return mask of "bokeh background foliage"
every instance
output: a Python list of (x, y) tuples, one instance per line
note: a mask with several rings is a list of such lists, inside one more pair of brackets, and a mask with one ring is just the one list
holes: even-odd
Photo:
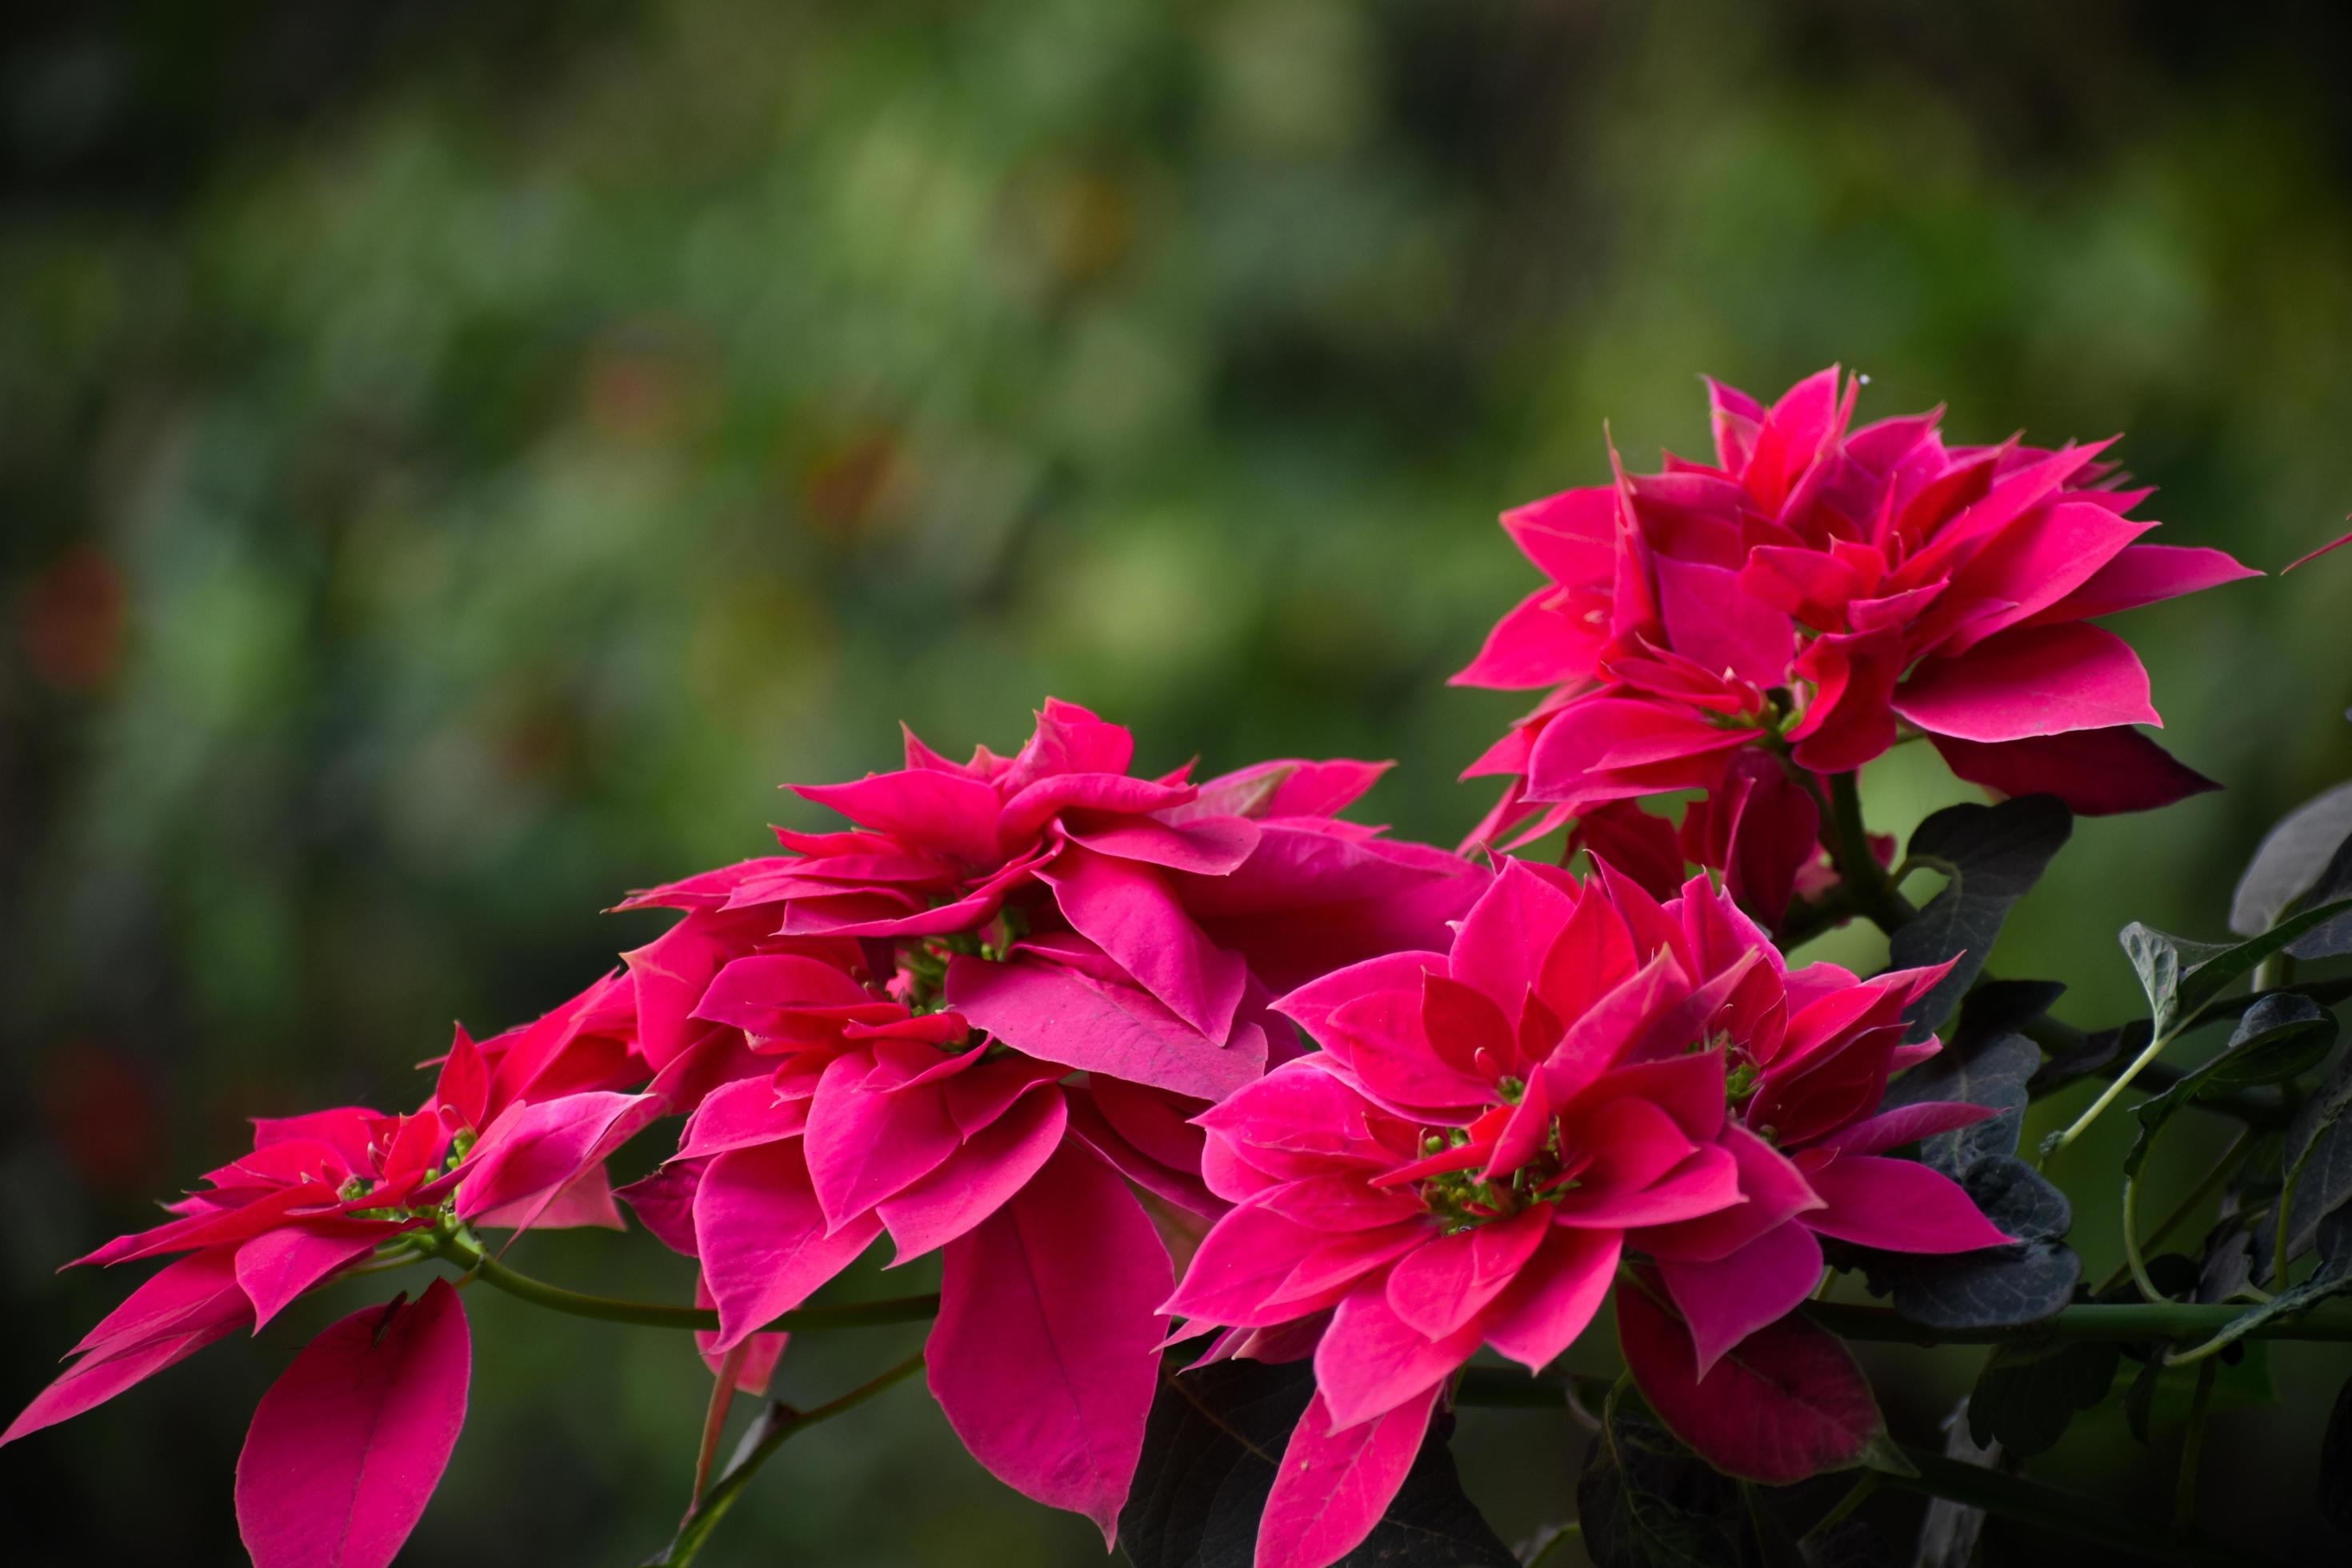
[[(1832, 359), (1870, 373), (1865, 415), (1946, 403), (1961, 438), (2101, 437), (2120, 427), (2169, 542), (2222, 545), (2269, 569), (2331, 534), (2352, 496), (2352, 100), (2339, 90), (2348, 14), (2277, 5), (1395, 3), (516, 4), (69, 6), (12, 22), (0, 83), (0, 872), (10, 1093), (0, 1099), (5, 1397), (20, 1401), (117, 1287), (49, 1271), (239, 1144), (238, 1116), (421, 1094), (406, 1066), (443, 1046), (453, 1014), (486, 1029), (533, 1014), (656, 928), (598, 911), (625, 888), (760, 848), (763, 821), (813, 819), (772, 787), (886, 764), (902, 718), (945, 749), (1015, 742), (1048, 690), (1135, 726), (1148, 763), (1338, 752), (1400, 759), (1373, 809), (1404, 833), (1452, 841), (1485, 802), (1450, 781), (1517, 707), (1442, 683), (1533, 578), (1492, 525), (1501, 506), (1605, 475), (1601, 420), (1631, 454), (1705, 448), (1701, 369), (1767, 395)], [(2121, 1018), (2136, 994), (2112, 932), (2127, 918), (2217, 936), (2233, 870), (2271, 817), (2352, 769), (2344, 575), (2318, 570), (2142, 613), (2133, 626), (2180, 754), (2232, 786), (2151, 819), (2093, 822), (2008, 929), (2004, 967), (2071, 979), (2076, 1022)], [(531, 1320), (490, 1304), (470, 1431), (411, 1552), (416, 1561), (626, 1562), (659, 1542), (681, 1503), (702, 1390), (688, 1347), (653, 1332)], [(252, 1399), (331, 1301), (0, 1461), (13, 1546), (36, 1561), (238, 1563), (226, 1480)], [(993, 1488), (912, 1395), (825, 1429), (733, 1518), (719, 1560), (1003, 1564), (1100, 1561), (1086, 1528)], [(1496, 1415), (1465, 1423), (1465, 1466), (1507, 1535), (1565, 1512), (1580, 1438), (1563, 1420)], [(2310, 1460), (2309, 1348), (2276, 1347), (2261, 1368), (2288, 1405), (2220, 1415), (2210, 1492)], [(531, 1268), (649, 1292), (684, 1288), (652, 1242), (534, 1237)], [(2159, 1499), (2162, 1477), (2103, 1415), (2042, 1467), (2056, 1479)], [(1896, 1425), (1924, 1432), (1974, 1373), (1969, 1352), (1904, 1353), (1880, 1372)], [(1913, 747), (1867, 781), (1877, 825), (1903, 827), (1958, 792)], [(896, 1344), (862, 1342), (787, 1360), (786, 1393), (816, 1393)], [(2103, 1273), (2113, 1227), (2094, 1194), (2077, 1244)]]

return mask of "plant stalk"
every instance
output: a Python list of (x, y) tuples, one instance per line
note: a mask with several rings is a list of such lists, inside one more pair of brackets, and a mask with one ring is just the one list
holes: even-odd
[(1843, 885), (1850, 888), (1853, 907), (1889, 934), (1916, 917), (1917, 910), (1902, 895), (1871, 850), (1859, 797), (1859, 770), (1831, 775), (1831, 802), (1834, 837), (1833, 854)]
[[(1937, 1330), (1911, 1322), (1888, 1308), (1841, 1303), (1813, 1304), (1801, 1309), (1831, 1331), (1852, 1341), (1909, 1343), (1924, 1346), (1963, 1343), (2030, 1343), (2063, 1341), (2146, 1341), (2194, 1339), (2218, 1331), (2249, 1310), (2241, 1305), (2160, 1301), (2133, 1303), (2084, 1303), (2067, 1307), (2050, 1319), (2024, 1325)], [(2258, 1326), (2242, 1337), (2352, 1343), (2352, 1310), (2317, 1306), (2308, 1310)]]
[[(716, 1310), (636, 1301), (588, 1294), (548, 1283), (507, 1267), (463, 1232), (433, 1236), (428, 1253), (456, 1263), (494, 1289), (545, 1308), (583, 1318), (670, 1329), (712, 1331), (720, 1327)], [(806, 1332), (926, 1321), (937, 1315), (940, 1299), (936, 1292), (879, 1300), (803, 1307), (784, 1313), (758, 1331)]]
[(647, 1564), (647, 1568), (688, 1568), (717, 1525), (761, 1467), (795, 1434), (864, 1404), (918, 1372), (924, 1363), (919, 1352), (866, 1383), (826, 1404), (803, 1412), (780, 1403), (772, 1405), (751, 1431), (726, 1470), (698, 1500), (691, 1513), (668, 1548)]

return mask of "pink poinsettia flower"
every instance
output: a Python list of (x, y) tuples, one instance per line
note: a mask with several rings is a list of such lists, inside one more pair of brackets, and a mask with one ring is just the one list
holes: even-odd
[(440, 1159), (450, 1136), (435, 1115), (389, 1116), (360, 1108), (341, 1108), (292, 1118), (256, 1121), (254, 1151), (205, 1176), (206, 1186), (169, 1206), (175, 1217), (151, 1229), (118, 1238), (76, 1262), (104, 1265), (185, 1253), (149, 1279), (68, 1352), (74, 1361), (0, 1436), (5, 1443), (90, 1409), (242, 1327), (257, 1330), (302, 1293), (369, 1256), (378, 1245), (422, 1224), (404, 1206), (443, 1171)]
[(1711, 381), (1716, 463), (1667, 458), (1664, 471), (1563, 493), (1507, 513), (1505, 529), (1550, 581), (1500, 621), (1457, 684), (1550, 691), (1469, 773), (1509, 780), (1481, 835), (1541, 832), (1594, 806), (1651, 794), (1717, 787), (1736, 754), (1764, 742), (1789, 748), (1797, 765), (1823, 774), (1855, 770), (1908, 734), (1926, 735), (1960, 777), (2011, 795), (2047, 790), (2085, 815), (2146, 809), (2212, 786), (2133, 728), (2160, 724), (2145, 671), (2129, 646), (2095, 619), (2256, 574), (2221, 551), (2140, 542), (2155, 523), (2128, 515), (2150, 492), (2123, 488), (2102, 442), (2058, 448), (1946, 446), (1937, 412), (1850, 427), (1859, 385), (1831, 368), (1803, 381), (1770, 407)]
[(1110, 1536), (1141, 1447), (1173, 1268), (1160, 1225), (1202, 1226), (1225, 1205), (1202, 1183), (1199, 1111), (1300, 1048), (1267, 1001), (1341, 964), (1441, 940), (1487, 878), (1465, 860), (1337, 817), (1382, 771), (1373, 763), (1277, 761), (1196, 784), (1185, 773), (1134, 778), (1129, 732), (1070, 704), (1049, 700), (1020, 752), (953, 764), (909, 735), (905, 770), (798, 793), (852, 817), (845, 833), (779, 833), (787, 853), (695, 876), (631, 900), (687, 911), (665, 936), (629, 954), (638, 1041), (666, 1103), (695, 1106), (674, 1161), (625, 1195), (667, 1243), (695, 1257), (721, 1324), (706, 1349), (726, 1356), (888, 1237), (897, 1264), (940, 1254), (943, 1305), (925, 1358), (931, 1388), (970, 1450), (1002, 1479), (1036, 1499), (1087, 1514)]
[(630, 1052), (611, 1036), (583, 1032), (583, 1022), (625, 1028), (604, 1005), (602, 984), (545, 1019), (478, 1047), (463, 1031), (440, 1066), (434, 1097), (407, 1116), (348, 1106), (289, 1118), (256, 1120), (253, 1152), (206, 1174), (203, 1187), (168, 1206), (173, 1219), (101, 1246), (77, 1263), (110, 1265), (183, 1254), (146, 1280), (69, 1352), (73, 1363), (0, 1435), (5, 1443), (89, 1409), (241, 1327), (257, 1331), (294, 1300), (331, 1281), (403, 1236), (431, 1227), (445, 1215), (483, 1228), (544, 1228), (620, 1224), (601, 1162), (663, 1110), (655, 1097), (608, 1089), (567, 1089), (548, 1099), (524, 1100), (515, 1091), (607, 1075), (581, 1062), (620, 1063)]
[[(1221, 1334), (1208, 1354), (1281, 1359), (1312, 1351), (1318, 1389), (1284, 1455), (1257, 1542), (1259, 1568), (1321, 1568), (1360, 1542), (1402, 1484), (1448, 1379), (1483, 1345), (1537, 1370), (1569, 1348), (1600, 1309), (1629, 1253), (1685, 1261), (1698, 1310), (1727, 1324), (1720, 1278), (1769, 1266), (1775, 1319), (1789, 1310), (1790, 1258), (1817, 1231), (1914, 1250), (1949, 1250), (2005, 1241), (1941, 1175), (1882, 1155), (1901, 1130), (1869, 1124), (1889, 1071), (1933, 1051), (1901, 1045), (1901, 1007), (1944, 971), (1906, 972), (1865, 983), (1831, 965), (1790, 973), (1761, 932), (1702, 877), (1664, 903), (1605, 868), (1594, 882), (1512, 860), (1463, 921), (1449, 950), (1388, 954), (1310, 983), (1277, 1004), (1325, 1048), (1283, 1067), (1206, 1112), (1205, 1180), (1232, 1206), (1204, 1238), (1167, 1310)], [(1893, 1164), (1904, 1167), (1883, 1202), (1868, 1188)], [(1975, 1119), (1978, 1108), (1936, 1107), (1947, 1127)], [(1921, 1225), (1906, 1227), (1898, 1205), (1930, 1204)], [(1807, 1290), (1822, 1274), (1815, 1245)]]
[(1053, 1061), (1208, 1100), (1257, 1078), (1270, 1059), (1265, 1003), (1272, 994), (1362, 956), (1420, 942), (1463, 909), (1476, 888), (1471, 867), (1441, 850), (1391, 840), (1336, 816), (1375, 782), (1386, 764), (1284, 760), (1194, 784), (1184, 769), (1156, 779), (1131, 776), (1132, 735), (1073, 704), (1049, 700), (1028, 742), (1010, 759), (981, 747), (967, 764), (950, 762), (908, 734), (906, 768), (843, 784), (795, 786), (800, 795), (848, 816), (853, 831), (818, 834), (777, 830), (787, 854), (724, 868), (636, 896), (628, 907), (683, 908), (689, 918), (630, 962), (639, 977), (640, 1031), (658, 1068), (700, 1035), (691, 1012), (719, 963), (751, 936), (892, 943), (914, 956), (909, 984), (944, 998), (995, 1039)]

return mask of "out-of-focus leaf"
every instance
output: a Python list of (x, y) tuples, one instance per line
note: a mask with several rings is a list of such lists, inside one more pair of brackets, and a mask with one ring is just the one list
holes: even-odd
[(1576, 1489), (1584, 1550), (1598, 1568), (1744, 1568), (1754, 1561), (1755, 1548), (1743, 1514), (1738, 1484), (1699, 1459), (1634, 1399), (1612, 1393)]
[[(1180, 1373), (1172, 1362), (1164, 1367), (1132, 1489), (1118, 1520), (1119, 1542), (1135, 1568), (1251, 1568), (1259, 1523), (1281, 1454), (1315, 1390), (1311, 1363), (1234, 1360)], [(1463, 1492), (1448, 1445), (1450, 1422), (1433, 1426), (1402, 1487), (1369, 1538), (1341, 1561), (1341, 1568), (1513, 1568), (1517, 1561)]]
[(2256, 936), (2268, 930), (2293, 903), (2315, 885), (2331, 855), (2352, 836), (2352, 782), (2332, 787), (2285, 815), (2270, 831), (2249, 861), (2236, 887), (2229, 928), (2241, 936)]
[(2072, 816), (2054, 796), (2036, 795), (1987, 805), (1970, 804), (1948, 807), (1929, 816), (1915, 830), (1906, 853), (1946, 870), (1948, 885), (1890, 938), (1889, 963), (1898, 969), (1958, 960), (1950, 973), (1908, 1010), (1909, 1037), (1918, 1040), (1936, 1031), (1981, 973), (2011, 907), (2033, 886), (2071, 834)]
[[(2340, 913), (2319, 923), (2289, 944), (2285, 951), (2295, 959), (2307, 960), (2336, 956), (2352, 951), (2352, 913)], [(2306, 898), (2315, 907), (2341, 902), (2352, 897), (2352, 836), (2338, 845)]]
[(2285, 1169), (2297, 1171), (2289, 1219), (2289, 1257), (2299, 1257), (2314, 1244), (2320, 1221), (2352, 1201), (2352, 1121), (2343, 1114), (2352, 1104), (2352, 1053), (2346, 1054), (2317, 1090), (2300, 1105), (2286, 1131), (2283, 1159)]
[(1967, 1406), (1972, 1438), (1982, 1447), (1995, 1442), (2018, 1458), (2029, 1458), (2053, 1447), (2078, 1412), (2095, 1406), (2112, 1388), (2121, 1357), (2120, 1347), (2111, 1342), (2081, 1341), (2036, 1346), (2006, 1344), (1992, 1351), (1969, 1395)]

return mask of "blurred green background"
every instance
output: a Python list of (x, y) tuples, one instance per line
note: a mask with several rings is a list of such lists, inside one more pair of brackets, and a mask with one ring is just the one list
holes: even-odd
[[(1833, 359), (1869, 373), (1865, 417), (1946, 402), (1958, 439), (2126, 436), (2168, 542), (2221, 545), (2269, 570), (2335, 533), (2352, 497), (2352, 100), (2340, 89), (2352, 21), (2328, 5), (1442, 3), (457, 4), (148, 1), (16, 18), (0, 68), (0, 896), (10, 1093), (0, 1100), (2, 1399), (21, 1403), (124, 1282), (49, 1273), (244, 1144), (241, 1116), (414, 1097), (455, 1016), (488, 1030), (549, 1005), (658, 926), (598, 912), (626, 888), (761, 849), (763, 822), (814, 820), (772, 788), (888, 765), (902, 719), (944, 749), (1014, 745), (1048, 691), (1134, 725), (1146, 764), (1343, 752), (1400, 759), (1370, 808), (1405, 834), (1453, 841), (1487, 798), (1451, 781), (1522, 704), (1443, 685), (1534, 577), (1493, 525), (1503, 506), (1604, 476), (1603, 419), (1632, 458), (1706, 447), (1702, 370), (1766, 395)], [(2115, 1022), (2137, 996), (2112, 933), (2127, 919), (2219, 936), (2235, 868), (2280, 811), (2352, 772), (2352, 559), (2131, 616), (2179, 753), (2231, 787), (2150, 818), (2091, 822), (2005, 939), (2003, 967), (2069, 979), (2076, 1022)], [(629, 1563), (658, 1545), (682, 1504), (705, 1385), (688, 1348), (654, 1331), (558, 1322), (498, 1299), (477, 1304), (476, 1415), (409, 1561)], [(237, 1563), (229, 1476), (252, 1400), (310, 1331), (368, 1298), (354, 1285), (0, 1458), (12, 1544), (36, 1563)], [(993, 1487), (912, 1393), (825, 1428), (764, 1477), (709, 1560), (879, 1564), (1098, 1563), (1089, 1530)], [(2297, 1503), (2341, 1352), (2279, 1350), (2267, 1370), (2295, 1399), (2217, 1416), (2210, 1491)], [(1460, 1447), (1507, 1535), (1566, 1514), (1580, 1438), (1563, 1419), (1475, 1414)], [(644, 1237), (531, 1237), (523, 1266), (626, 1293), (683, 1290), (683, 1267)], [(2039, 1472), (2162, 1505), (2170, 1450), (2138, 1450), (2111, 1415), (2084, 1426)], [(1976, 1361), (1906, 1352), (1876, 1361), (1897, 1427), (1927, 1436)], [(1871, 774), (1874, 823), (1900, 828), (1961, 792), (1916, 747)], [(821, 1395), (898, 1350), (887, 1335), (794, 1352), (785, 1392)], [(2092, 1269), (2112, 1262), (2112, 1146), (2070, 1154)]]

